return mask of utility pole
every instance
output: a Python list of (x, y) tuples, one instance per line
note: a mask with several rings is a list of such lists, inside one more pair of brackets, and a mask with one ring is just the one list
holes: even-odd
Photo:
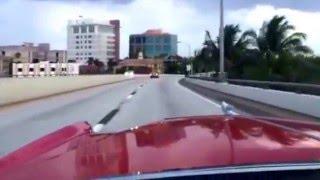
[(223, 0), (220, 0), (220, 26), (219, 41), (220, 57), (220, 65), (219, 80), (223, 82), (226, 78), (226, 75), (224, 71), (224, 7)]

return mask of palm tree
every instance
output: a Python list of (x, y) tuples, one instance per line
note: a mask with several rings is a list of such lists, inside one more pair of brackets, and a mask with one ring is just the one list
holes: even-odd
[(303, 41), (306, 40), (306, 34), (299, 32), (293, 32), (296, 28), (288, 22), (284, 16), (280, 16), (276, 15), (270, 21), (264, 22), (259, 32), (257, 39), (257, 47), (260, 52), (262, 59), (261, 63), (266, 65), (268, 75), (270, 79), (281, 80), (291, 80), (292, 73), (294, 64), (294, 60), (297, 55), (308, 55), (312, 54), (312, 50), (307, 46), (303, 44)]
[[(225, 33), (224, 41), (225, 51), (226, 64), (227, 68), (232, 67), (243, 54), (247, 52), (248, 49), (255, 46), (255, 41), (257, 37), (255, 32), (252, 30), (247, 30), (241, 34), (242, 30), (241, 32), (239, 25), (230, 25), (226, 25), (224, 29)], [(218, 71), (219, 59), (219, 48), (218, 44), (219, 36), (216, 41), (213, 41), (209, 32), (206, 30), (204, 46), (201, 50), (197, 55), (196, 59), (199, 61), (204, 61), (201, 63), (205, 67), (209, 65), (214, 64), (215, 70)]]
[[(237, 59), (249, 49), (253, 47), (255, 44), (255, 39), (257, 38), (256, 34), (254, 30), (250, 30), (244, 31), (241, 35), (241, 31), (239, 25), (234, 25), (230, 24), (232, 25), (226, 25), (224, 29), (224, 40), (225, 56), (226, 60), (233, 64), (236, 63)], [(219, 39), (219, 37), (216, 38)]]
[(278, 56), (282, 53), (286, 52), (294, 55), (299, 54), (309, 54), (313, 51), (307, 46), (303, 45), (303, 42), (306, 38), (306, 34), (299, 32), (290, 33), (295, 30), (294, 26), (289, 24), (289, 23), (284, 16), (279, 16), (275, 15), (269, 22), (264, 22), (260, 30), (259, 35), (257, 38), (257, 44), (258, 48), (264, 56), (267, 56), (267, 58), (273, 55)]

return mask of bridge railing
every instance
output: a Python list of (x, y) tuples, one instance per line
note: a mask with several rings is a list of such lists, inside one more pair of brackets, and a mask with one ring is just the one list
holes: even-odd
[[(302, 94), (320, 95), (320, 85), (314, 84), (297, 83), (285, 82), (262, 81), (252, 80), (232, 79), (227, 79), (227, 83), (232, 84), (245, 86), (256, 87), (266, 89), (270, 89), (297, 93)], [(191, 75), (190, 78), (194, 78), (209, 81), (219, 81), (218, 77), (207, 76)]]

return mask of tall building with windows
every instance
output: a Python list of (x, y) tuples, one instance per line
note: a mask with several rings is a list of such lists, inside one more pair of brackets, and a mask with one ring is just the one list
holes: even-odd
[(118, 20), (114, 20), (107, 22), (101, 22), (95, 21), (91, 19), (81, 19), (77, 20), (70, 20), (68, 24), (67, 31), (67, 60), (75, 60), (82, 64), (86, 64), (89, 58), (97, 59), (102, 61), (106, 66), (109, 60), (115, 60), (119, 59), (117, 46), (119, 49), (120, 32), (119, 34), (120, 23)]
[(144, 54), (144, 58), (154, 58), (165, 57), (171, 55), (176, 55), (177, 53), (177, 35), (166, 33), (161, 31), (163, 30), (160, 29), (151, 29), (142, 34), (138, 34), (130, 35), (129, 50), (129, 57), (132, 58), (137, 58), (140, 51)]

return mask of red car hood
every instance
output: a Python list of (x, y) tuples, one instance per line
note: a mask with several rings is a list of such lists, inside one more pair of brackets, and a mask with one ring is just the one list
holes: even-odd
[(195, 117), (168, 119), (122, 132), (111, 134), (92, 134), (90, 126), (86, 123), (80, 123), (65, 127), (21, 148), (14, 152), (0, 159), (0, 179), (87, 179), (101, 177), (119, 176), (131, 174), (157, 172), (195, 168), (216, 167), (238, 165), (301, 162), (314, 162), (320, 160), (320, 126), (315, 123), (272, 119), (252, 118), (237, 116), (207, 116), (203, 117)]

